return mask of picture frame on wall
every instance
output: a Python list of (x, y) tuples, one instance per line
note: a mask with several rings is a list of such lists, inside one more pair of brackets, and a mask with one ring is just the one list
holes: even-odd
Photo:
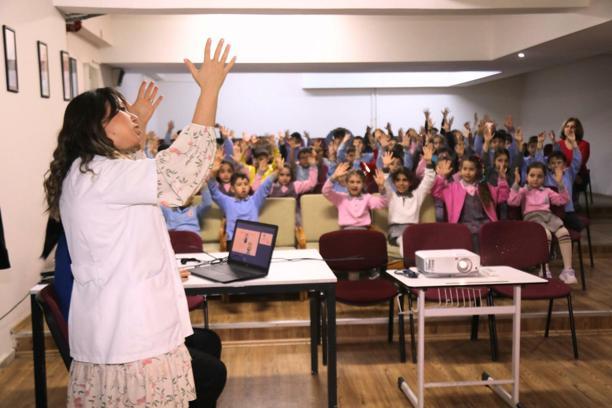
[(76, 58), (71, 57), (69, 58), (70, 72), (70, 79), (71, 97), (73, 98), (77, 96), (78, 94), (78, 85), (77, 66), (77, 62)]
[(40, 95), (44, 98), (49, 98), (50, 96), (49, 66), (48, 53), (48, 49), (47, 44), (41, 41), (37, 41), (37, 48), (39, 71)]
[(66, 51), (60, 51), (61, 65), (62, 80), (63, 96), (64, 101), (69, 101), (71, 98), (71, 83), (69, 53)]
[(8, 91), (17, 93), (19, 91), (18, 80), (17, 54), (16, 37), (15, 30), (3, 24), (4, 58), (5, 62), (6, 84)]

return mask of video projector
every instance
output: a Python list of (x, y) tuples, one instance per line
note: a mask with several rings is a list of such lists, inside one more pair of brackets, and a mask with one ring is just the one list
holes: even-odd
[(435, 275), (443, 275), (466, 274), (477, 272), (480, 266), (480, 259), (479, 255), (463, 249), (450, 249), (448, 250), (423, 250), (415, 252), (417, 270), (421, 273)]

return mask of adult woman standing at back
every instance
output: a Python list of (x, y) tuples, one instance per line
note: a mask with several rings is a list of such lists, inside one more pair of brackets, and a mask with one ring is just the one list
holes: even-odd
[(48, 208), (51, 215), (62, 220), (72, 260), (72, 271), (75, 279), (69, 315), (70, 348), (73, 359), (68, 388), (68, 406), (186, 406), (195, 396), (190, 357), (183, 340), (192, 333), (186, 301), (163, 217), (158, 204), (181, 206), (202, 186), (212, 165), (216, 148), (214, 127), (219, 90), (235, 59), (226, 64), (229, 51), (220, 40), (212, 59), (210, 38), (206, 44), (203, 65), (198, 69), (188, 60), (184, 60), (201, 91), (192, 121), (181, 133), (171, 148), (157, 155), (155, 159), (135, 159), (131, 153), (139, 150), (145, 134), (138, 121), (148, 121), (160, 100), (154, 93), (139, 105), (128, 105), (118, 92), (106, 87), (79, 95), (67, 107), (54, 156), (45, 183)]
[(586, 166), (590, 155), (590, 143), (583, 139), (584, 135), (584, 130), (579, 118), (571, 117), (566, 119), (561, 129), (560, 139), (557, 143), (557, 146), (564, 155), (566, 159), (566, 164), (572, 163), (573, 153), (573, 144), (568, 141), (567, 137), (570, 133), (575, 135), (575, 138), (582, 157), (580, 168), (575, 180), (573, 194), (574, 195), (573, 200), (576, 203), (578, 199), (578, 193), (584, 190), (589, 181), (589, 171)]

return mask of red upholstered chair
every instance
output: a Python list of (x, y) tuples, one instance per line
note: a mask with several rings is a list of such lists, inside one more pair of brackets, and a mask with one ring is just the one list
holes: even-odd
[(49, 284), (36, 295), (36, 300), (43, 311), (47, 325), (57, 346), (61, 356), (67, 369), (69, 369), (72, 359), (70, 355), (68, 331), (67, 323), (62, 314), (53, 284)]
[[(176, 254), (189, 253), (201, 253), (203, 250), (203, 245), (201, 237), (196, 233), (189, 231), (169, 231), (170, 240), (174, 251)], [(206, 296), (196, 295), (191, 296), (187, 296), (188, 307), (190, 311), (197, 309), (201, 307), (203, 309), (204, 317), (204, 324), (207, 329), (209, 325), (208, 314), (208, 305)]]
[[(404, 266), (408, 268), (416, 265), (415, 252), (421, 250), (463, 249), (473, 251), (472, 235), (466, 225), (462, 224), (440, 223), (411, 224), (403, 233), (403, 254)], [(497, 348), (495, 315), (488, 315), (491, 347), (491, 359), (497, 361)], [(409, 314), (411, 338), (412, 356), (413, 362), (416, 362), (416, 355), (414, 335), (414, 321), (412, 309), (412, 296), (416, 296), (419, 291), (413, 290), (409, 297)], [(475, 305), (480, 306), (480, 299), (485, 297), (490, 303), (490, 288), (476, 286), (462, 288), (478, 295)], [(446, 303), (445, 292), (434, 289), (427, 289), (425, 293), (425, 300)], [(479, 315), (472, 316), (471, 340), (476, 340), (478, 335)]]
[[(549, 255), (547, 237), (544, 229), (540, 224), (526, 221), (500, 221), (492, 223), (485, 224), (480, 231), (481, 259), (481, 265), (505, 265), (523, 270), (536, 266), (540, 266), (547, 262)], [(545, 284), (539, 284), (525, 285), (522, 290), (521, 298), (525, 300), (548, 300), (549, 304), (545, 332), (545, 338), (548, 336), (553, 304), (554, 299), (563, 298), (567, 300), (573, 347), (574, 358), (578, 359), (578, 350), (572, 305), (571, 288), (560, 280), (553, 278)], [(512, 298), (514, 290), (509, 286), (494, 286), (493, 291), (500, 296)]]
[[(385, 236), (380, 232), (372, 230), (341, 230), (327, 233), (322, 235), (319, 240), (319, 252), (331, 269), (336, 273), (342, 273), (378, 269), (382, 275), (388, 262)], [(382, 278), (372, 279), (364, 279), (356, 280), (338, 280), (336, 288), (336, 300), (341, 303), (357, 306), (366, 306), (385, 302), (389, 303), (388, 342), (392, 343), (393, 333), (394, 299), (399, 294), (396, 286), (390, 281)], [(399, 334), (400, 360), (405, 362), (405, 352), (403, 330), (403, 319), (399, 319)], [(403, 301), (403, 297), (399, 297), (400, 303)], [(324, 358), (326, 348), (324, 347)]]

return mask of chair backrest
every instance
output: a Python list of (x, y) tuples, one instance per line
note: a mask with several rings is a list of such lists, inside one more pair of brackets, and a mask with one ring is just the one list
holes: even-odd
[(520, 269), (530, 268), (548, 262), (549, 252), (547, 237), (544, 228), (538, 223), (526, 221), (500, 221), (484, 224), (479, 232), (481, 265), (505, 265)]
[(321, 255), (326, 261), (330, 268), (337, 271), (357, 271), (375, 268), (386, 268), (387, 260), (386, 237), (380, 232), (372, 230), (339, 230), (323, 234), (319, 240), (319, 251)]
[(49, 284), (39, 292), (36, 296), (37, 303), (42, 309), (49, 329), (56, 344), (67, 369), (69, 369), (72, 359), (70, 355), (68, 331), (68, 325), (62, 314), (53, 284)]
[[(419, 220), (420, 223), (433, 223), (436, 221), (435, 216), (435, 206), (433, 198), (431, 195), (427, 195), (421, 206)], [(388, 231), (388, 208), (382, 208), (380, 209), (376, 209), (372, 211), (372, 224), (382, 231)]]
[(338, 229), (338, 212), (336, 207), (321, 194), (307, 194), (300, 197), (300, 205), (302, 224), (304, 231), (307, 247), (316, 247), (320, 237), (324, 234)]
[(462, 224), (440, 223), (411, 224), (403, 233), (403, 258), (405, 267), (410, 267), (415, 265), (415, 252), (421, 250), (465, 249), (471, 251), (473, 250), (471, 234), (466, 225)]
[(186, 253), (202, 252), (203, 249), (202, 245), (202, 241), (201, 237), (197, 234), (193, 232), (189, 231), (169, 231), (170, 240), (175, 254)]
[(219, 243), (221, 231), (223, 224), (224, 216), (223, 212), (216, 203), (213, 202), (211, 206), (204, 214), (200, 221), (201, 228), (200, 232), (200, 236), (204, 244), (211, 243)]
[(274, 198), (267, 198), (259, 215), (259, 221), (263, 223), (273, 224), (278, 226), (278, 233), (276, 241), (276, 247), (291, 247), (295, 248), (295, 232), (296, 220), (295, 216), (296, 212), (296, 200), (292, 197), (278, 197)]

